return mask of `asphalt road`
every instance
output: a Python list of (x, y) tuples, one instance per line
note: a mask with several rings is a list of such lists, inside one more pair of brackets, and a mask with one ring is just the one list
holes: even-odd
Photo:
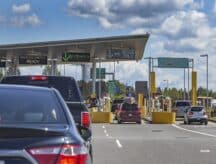
[(216, 164), (216, 124), (210, 122), (208, 126), (195, 124), (191, 125), (183, 125), (181, 121), (179, 121), (174, 125), (157, 125), (149, 124), (146, 122), (141, 125), (133, 124), (93, 124), (93, 131), (94, 135), (93, 139), (94, 159), (94, 164)]

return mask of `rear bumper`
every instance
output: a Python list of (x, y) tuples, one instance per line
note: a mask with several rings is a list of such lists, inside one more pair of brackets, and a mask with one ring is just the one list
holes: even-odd
[(204, 122), (208, 121), (208, 118), (188, 118), (188, 121), (191, 122)]
[(119, 118), (118, 120), (122, 122), (140, 122), (141, 121), (141, 117), (139, 118)]

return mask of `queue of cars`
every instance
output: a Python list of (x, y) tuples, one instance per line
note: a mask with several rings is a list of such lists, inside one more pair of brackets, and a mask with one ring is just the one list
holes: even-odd
[(90, 115), (86, 106), (83, 101), (79, 88), (74, 78), (70, 77), (48, 76), (10, 76), (2, 78), (0, 89), (0, 101), (1, 105), (0, 112), (0, 129), (5, 130), (0, 135), (3, 140), (1, 140), (0, 159), (0, 163), (10, 163), (23, 164), (34, 163), (45, 164), (57, 163), (61, 164), (74, 163), (91, 164), (93, 160), (91, 139), (92, 135)]
[(184, 124), (190, 124), (194, 122), (198, 122), (202, 124), (204, 123), (206, 126), (208, 123), (208, 116), (206, 111), (204, 107), (202, 106), (192, 106), (190, 101), (186, 100), (177, 100), (176, 102), (175, 100), (172, 111), (175, 112), (176, 112), (176, 118), (184, 118)]

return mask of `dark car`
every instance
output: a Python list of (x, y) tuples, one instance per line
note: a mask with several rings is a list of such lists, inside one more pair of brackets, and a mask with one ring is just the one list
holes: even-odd
[(74, 119), (77, 126), (78, 130), (83, 138), (88, 142), (92, 150), (91, 137), (90, 135), (88, 139), (82, 132), (84, 127), (85, 128), (90, 131), (91, 131), (91, 124), (90, 117), (87, 106), (85, 104), (76, 81), (73, 77), (57, 76), (48, 76), (38, 75), (36, 76), (7, 76), (2, 79), (1, 83), (6, 84), (27, 85), (45, 87), (52, 88), (50, 87), (57, 89), (60, 93), (65, 101)]
[(123, 104), (124, 99), (114, 99), (112, 103), (111, 112), (114, 113), (115, 113), (117, 109), (118, 109), (121, 104), (122, 102)]
[(134, 98), (128, 97), (130, 98), (125, 98), (124, 102), (120, 105), (120, 107), (117, 112), (117, 120), (119, 124), (125, 122), (135, 122), (139, 124), (141, 124), (141, 112), (134, 100)]
[[(85, 140), (79, 135), (72, 116), (68, 108), (63, 99), (57, 90), (53, 88), (32, 87), (28, 86), (2, 85), (0, 87), (0, 102), (1, 106), (0, 111), (0, 164), (46, 164), (75, 163), (90, 164), (91, 162), (90, 154)], [(90, 131), (86, 131), (86, 136), (88, 133)]]

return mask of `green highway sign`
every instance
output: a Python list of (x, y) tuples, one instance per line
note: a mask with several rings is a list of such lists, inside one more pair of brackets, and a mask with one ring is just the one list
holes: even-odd
[(108, 81), (108, 92), (111, 94), (115, 94), (116, 92), (116, 86), (115, 81)]
[[(105, 68), (101, 68), (100, 70), (100, 68), (96, 68), (96, 79), (105, 79), (106, 71), (106, 69)], [(93, 71), (91, 67), (91, 73), (90, 75), (91, 77), (90, 76), (91, 80), (93, 76), (91, 75), (93, 75)], [(102, 74), (101, 75), (101, 76), (98, 75)]]
[(78, 52), (64, 52), (66, 53), (62, 54), (62, 61), (65, 62), (90, 62), (90, 53)]
[(189, 68), (189, 59), (187, 58), (175, 58), (161, 57), (162, 58), (158, 58), (158, 67), (161, 68)]

